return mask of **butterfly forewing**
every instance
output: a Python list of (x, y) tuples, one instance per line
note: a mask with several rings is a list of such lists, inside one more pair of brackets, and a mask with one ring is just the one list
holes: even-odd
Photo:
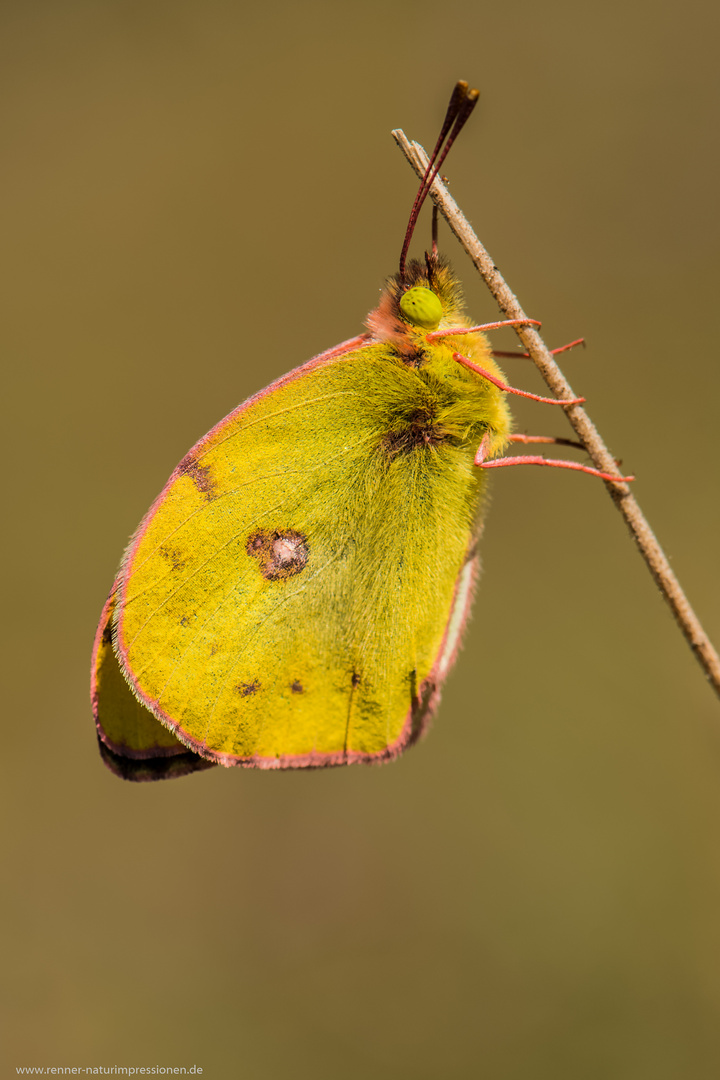
[(122, 577), (116, 645), (121, 664), (140, 697), (187, 745), (224, 764), (314, 765), (391, 756), (409, 742), (429, 705), (459, 575), (471, 554), (483, 474), (473, 468), (473, 440), (465, 437), (468, 419), (458, 416), (453, 386), (473, 387), (479, 396), (488, 392), (449, 360), (447, 380), (425, 378), (376, 343), (301, 368), (236, 410), (208, 434), (183, 460), (141, 527), (127, 555)]

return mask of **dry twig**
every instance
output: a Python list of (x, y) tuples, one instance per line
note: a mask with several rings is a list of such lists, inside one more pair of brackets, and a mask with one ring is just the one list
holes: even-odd
[[(605, 482), (609, 493), (623, 517), (653, 577), (672, 610), (677, 622), (716, 692), (720, 696), (720, 657), (705, 632), (669, 564), (668, 560), (627, 484)], [(527, 319), (525, 312), (438, 176), (429, 192), (431, 197), (478, 270), (507, 319)], [(514, 328), (524, 347), (540, 371), (547, 385), (559, 399), (568, 399), (576, 396), (536, 329), (530, 326)], [(570, 405), (564, 410), (571, 424), (595, 466), (602, 471), (619, 475), (616, 463), (596, 428), (581, 405)], [(427, 155), (420, 144), (410, 142), (401, 130), (395, 130), (392, 134), (419, 177), (423, 177), (428, 161)]]

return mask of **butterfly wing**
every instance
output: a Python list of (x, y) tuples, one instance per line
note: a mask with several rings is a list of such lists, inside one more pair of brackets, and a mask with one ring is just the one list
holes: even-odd
[(213, 766), (211, 762), (192, 752), (152, 715), (133, 693), (120, 668), (112, 646), (112, 622), (116, 600), (116, 582), (103, 609), (93, 648), (91, 678), (91, 699), (101, 755), (109, 769), (121, 778), (139, 781), (161, 779), (179, 776)]
[(186, 746), (217, 762), (272, 768), (328, 765), (393, 757), (414, 740), (434, 706), (470, 601), (475, 571), (476, 510), (484, 474), (472, 466), (473, 449), (457, 438), (431, 437), (429, 425), (416, 419), (428, 408), (428, 389), (414, 370), (390, 356), (384, 346), (359, 338), (299, 368), (235, 410), (192, 449), (179, 465), (130, 544), (121, 574), (116, 627), (116, 653), (139, 698)]

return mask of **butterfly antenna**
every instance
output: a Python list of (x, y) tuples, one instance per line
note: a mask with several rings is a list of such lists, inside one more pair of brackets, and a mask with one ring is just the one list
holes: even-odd
[[(405, 281), (405, 270), (408, 251), (420, 211), (434, 181), (452, 145), (465, 124), (476, 104), (479, 97), (479, 90), (469, 90), (468, 82), (458, 81), (452, 93), (442, 128), (424, 175), (412, 208), (400, 257), (399, 272), (400, 280)], [(445, 148), (441, 149), (446, 139)]]

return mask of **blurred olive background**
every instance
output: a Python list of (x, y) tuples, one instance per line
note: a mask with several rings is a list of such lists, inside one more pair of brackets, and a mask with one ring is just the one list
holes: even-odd
[[(713, 318), (718, 290), (718, 7), (708, 2), (404, 2), (236, 4), (225, 0), (66, 0), (62, 3), (5, 0), (0, 8), (3, 258), (5, 633), (4, 966), (7, 1076), (18, 1066), (202, 1066), (205, 1077), (547, 1080), (692, 1080), (720, 1076), (720, 709), (600, 482), (556, 470), (516, 469), (495, 474), (476, 615), (429, 738), (394, 765), (290, 775), (219, 769), (172, 782), (133, 786), (110, 775), (98, 757), (86, 688), (94, 627), (126, 540), (182, 454), (243, 398), (317, 352), (358, 332), (398, 254), (416, 180), (389, 135), (395, 126), (432, 145), (454, 80), (463, 76), (482, 89), (481, 104), (445, 168), (458, 201), (552, 347), (584, 334), (589, 347), (563, 358), (568, 375), (623, 465), (638, 474), (635, 490), (710, 634), (720, 640), (717, 414), (720, 377)], [(464, 278), (474, 317), (493, 320), (497, 310), (444, 225), (441, 242)], [(564, 418), (545, 406), (515, 404), (519, 431), (567, 434)], [(514, 383), (540, 390), (534, 368), (521, 360), (505, 362)], [(495, 335), (496, 348), (515, 346), (508, 330)], [(414, 249), (427, 244), (428, 215)]]

